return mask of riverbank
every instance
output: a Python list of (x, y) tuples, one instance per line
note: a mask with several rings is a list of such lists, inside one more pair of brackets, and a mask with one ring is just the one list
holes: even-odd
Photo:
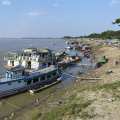
[[(29, 106), (29, 108), (25, 109), (23, 109), (20, 111), (16, 113), (11, 113), (9, 117), (9, 119), (14, 119), (21, 120), (25, 119), (26, 120), (97, 120), (119, 120), (120, 114), (120, 94), (119, 96), (120, 88), (120, 83), (119, 79), (120, 77), (119, 70), (120, 72), (119, 58), (120, 52), (119, 48), (107, 46), (105, 45), (99, 45), (94, 41), (88, 43), (91, 44), (93, 48), (93, 54), (95, 55), (96, 61), (102, 56), (106, 56), (108, 59), (108, 63), (95, 70), (93, 70), (86, 74), (80, 77), (89, 78), (101, 78), (101, 80), (89, 81), (91, 80), (85, 80), (81, 81), (78, 79), (72, 82), (74, 83), (68, 87), (61, 90), (59, 89), (54, 92), (53, 93), (54, 89), (48, 92), (50, 93), (45, 97), (44, 98), (40, 97), (40, 99), (35, 99), (34, 105)], [(61, 85), (61, 87), (65, 87), (62, 84)], [(116, 65), (116, 61), (118, 62)]]

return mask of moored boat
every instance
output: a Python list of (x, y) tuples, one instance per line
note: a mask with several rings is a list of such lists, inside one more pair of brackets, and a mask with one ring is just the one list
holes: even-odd
[(24, 92), (31, 89), (35, 89), (45, 86), (43, 85), (48, 85), (57, 81), (57, 79), (61, 77), (61, 73), (59, 69), (55, 66), (51, 65), (52, 66), (39, 70), (32, 71), (28, 70), (25, 70), (24, 67), (20, 66), (17, 66), (13, 68), (8, 69), (6, 73), (6, 76), (4, 78), (0, 79), (0, 98), (6, 97), (8, 96), (22, 92)]

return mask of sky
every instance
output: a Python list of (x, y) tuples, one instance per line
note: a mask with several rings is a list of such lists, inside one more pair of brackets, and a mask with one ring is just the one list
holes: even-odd
[(59, 37), (68, 36), (66, 35), (74, 36), (87, 35), (93, 32), (101, 32), (107, 30), (117, 30), (120, 28), (116, 25), (112, 25), (112, 21), (116, 18), (120, 17), (120, 0), (0, 0), (0, 37)]

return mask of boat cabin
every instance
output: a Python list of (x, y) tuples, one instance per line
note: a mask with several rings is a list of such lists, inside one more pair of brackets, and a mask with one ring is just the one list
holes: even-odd
[(6, 79), (14, 79), (23, 77), (25, 75), (25, 71), (24, 67), (21, 66), (17, 66), (12, 68), (7, 69), (6, 75)]
[(10, 57), (8, 55), (7, 60), (7, 66), (14, 67), (18, 66), (19, 65), (20, 65), (27, 69), (31, 69), (36, 70), (45, 68), (50, 66), (51, 65), (55, 65), (56, 63), (56, 58), (54, 54), (51, 50), (47, 49), (42, 49), (32, 48), (28, 48), (22, 51), (22, 52), (11, 54)]

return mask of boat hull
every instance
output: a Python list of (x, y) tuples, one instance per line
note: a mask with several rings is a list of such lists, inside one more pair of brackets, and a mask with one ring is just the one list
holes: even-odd
[(21, 93), (28, 91), (32, 89), (36, 89), (44, 87), (45, 85), (49, 85), (55, 82), (56, 82), (59, 77), (57, 78), (53, 80), (54, 79), (45, 81), (42, 82), (39, 82), (35, 84), (29, 85), (30, 86), (26, 85), (23, 87), (18, 88), (14, 89), (12, 89), (2, 92), (0, 92), (0, 99), (8, 97)]

